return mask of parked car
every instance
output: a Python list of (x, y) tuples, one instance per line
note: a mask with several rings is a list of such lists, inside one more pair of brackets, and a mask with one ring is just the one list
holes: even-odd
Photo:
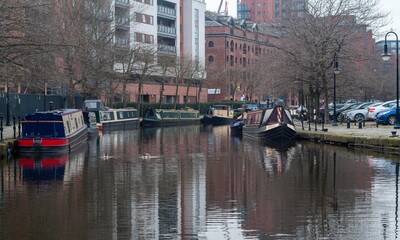
[(340, 119), (344, 121), (357, 121), (355, 122), (363, 121), (368, 110), (366, 109), (370, 106), (373, 105), (378, 105), (381, 103), (366, 102), (359, 105), (354, 109), (352, 109), (346, 110), (341, 113), (341, 115)]
[(344, 121), (350, 120), (348, 121), (353, 121), (357, 122), (365, 120), (373, 120), (371, 119), (367, 119), (368, 108), (370, 108), (378, 106), (382, 104), (383, 103), (373, 103), (369, 105), (364, 107), (365, 108), (354, 109), (346, 113)]
[[(336, 110), (336, 119), (339, 123), (341, 120), (341, 116), (340, 114), (344, 111), (352, 109), (354, 109), (362, 103), (350, 103), (343, 106), (343, 107)], [(334, 112), (333, 110), (329, 112), (330, 118), (331, 119), (333, 119)]]
[(394, 106), (396, 105), (396, 100), (393, 100), (389, 101), (382, 103), (379, 105), (372, 107), (373, 106), (368, 107), (368, 111), (366, 115), (366, 120), (375, 120), (375, 115), (379, 112), (384, 110), (389, 109)]
[[(333, 116), (334, 108), (333, 103), (331, 103), (327, 106), (329, 106), (329, 119), (332, 120), (333, 120)], [(340, 103), (336, 103), (336, 109), (337, 111), (346, 105), (347, 104)], [(324, 109), (322, 106), (320, 109), (320, 119), (324, 120)], [(338, 116), (338, 113), (337, 114)]]
[(375, 120), (377, 124), (381, 124), (388, 125), (386, 124), (393, 125), (394, 125), (396, 121), (396, 106), (395, 106), (391, 108), (380, 112), (376, 114), (375, 119)]

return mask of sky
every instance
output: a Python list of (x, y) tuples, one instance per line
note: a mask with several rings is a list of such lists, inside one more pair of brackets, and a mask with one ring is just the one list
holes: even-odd
[[(390, 13), (388, 21), (392, 21), (385, 27), (379, 31), (380, 34), (376, 36), (376, 40), (383, 40), (385, 34), (391, 30), (395, 31), (400, 38), (400, 0), (380, 0), (381, 4), (382, 10), (386, 11)], [(228, 9), (229, 15), (236, 17), (236, 6), (237, 0), (225, 0), (221, 8), (221, 11), (224, 11), (225, 7), (225, 1), (229, 2), (228, 3)], [(207, 10), (217, 12), (221, 0), (205, 0), (207, 6)], [(394, 35), (390, 35), (387, 39), (395, 39)]]

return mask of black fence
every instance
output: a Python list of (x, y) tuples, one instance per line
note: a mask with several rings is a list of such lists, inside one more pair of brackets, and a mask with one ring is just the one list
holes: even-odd
[(57, 95), (24, 94), (8, 93), (0, 92), (0, 114), (2, 114), (6, 123), (8, 119), (9, 121), (14, 116), (20, 116), (37, 111), (42, 111), (49, 110), (51, 105), (52, 109), (71, 108), (82, 108), (83, 104), (83, 101), (81, 97), (75, 97), (75, 106), (70, 106), (69, 101), (65, 97)]

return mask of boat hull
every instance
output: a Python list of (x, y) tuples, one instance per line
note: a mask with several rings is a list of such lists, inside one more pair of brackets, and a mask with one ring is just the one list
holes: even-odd
[(83, 143), (86, 142), (88, 137), (86, 128), (84, 128), (69, 137), (61, 138), (42, 138), (38, 137), (32, 138), (20, 138), (18, 141), (18, 149), (19, 153), (56, 153), (69, 152), (70, 150), (79, 146)]
[(166, 120), (168, 119), (161, 120), (149, 119), (144, 118), (141, 122), (141, 126), (146, 127), (155, 127), (172, 126), (191, 125), (196, 125), (200, 124), (200, 119), (175, 119), (177, 120), (170, 119)]
[(103, 121), (99, 126), (99, 130), (107, 131), (122, 130), (130, 129), (134, 129), (138, 128), (140, 122), (139, 119), (127, 119), (129, 120), (110, 121)]
[(201, 123), (205, 125), (212, 125), (216, 126), (223, 125), (228, 125), (232, 123), (233, 122), (233, 118), (229, 117), (215, 116), (205, 116), (201, 119)]
[(251, 126), (244, 126), (243, 129), (243, 136), (246, 137), (255, 139), (263, 141), (268, 141), (272, 142), (277, 141), (287, 141), (294, 140), (296, 137), (296, 132), (293, 125), (291, 125), (284, 123), (276, 123), (278, 124), (263, 126), (265, 127)]
[(243, 127), (245, 123), (244, 120), (240, 120), (242, 121), (236, 121), (231, 123), (230, 126), (231, 134), (234, 135), (241, 135), (243, 130)]

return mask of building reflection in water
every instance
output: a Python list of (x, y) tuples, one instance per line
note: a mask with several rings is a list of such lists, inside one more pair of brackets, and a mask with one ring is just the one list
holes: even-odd
[[(46, 238), (83, 239), (210, 239), (311, 238), (316, 236), (329, 239), (354, 238), (393, 238), (397, 236), (398, 186), (399, 166), (387, 158), (344, 148), (311, 143), (298, 142), (284, 146), (275, 146), (230, 136), (228, 127), (188, 126), (184, 127), (150, 128), (101, 134), (98, 139), (91, 141), (79, 151), (53, 158), (21, 158), (14, 162), (7, 162), (1, 169), (2, 194), (0, 200), (0, 222), (4, 223), (0, 228), (0, 239), (25, 239), (40, 236)], [(147, 153), (154, 158), (140, 158)], [(106, 153), (109, 158), (103, 158)]]

